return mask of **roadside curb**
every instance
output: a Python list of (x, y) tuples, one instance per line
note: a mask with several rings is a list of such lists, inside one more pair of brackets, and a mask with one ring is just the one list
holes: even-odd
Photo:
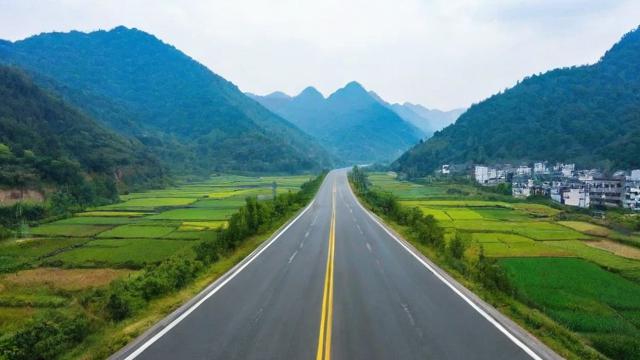
[(482, 309), (485, 313), (502, 326), (513, 336), (528, 347), (539, 357), (546, 360), (562, 360), (563, 358), (537, 338), (498, 310), (461, 284), (454, 278), (424, 255), (393, 229), (385, 223), (382, 218), (368, 209), (353, 192), (349, 183), (349, 189), (359, 205), (366, 212), (382, 227), (397, 240), (413, 255), (431, 267), (429, 270), (437, 272), (438, 275), (443, 278), (458, 291), (465, 296), (478, 307)]
[(239, 272), (242, 268), (263, 250), (272, 243), (292, 224), (297, 220), (314, 205), (315, 201), (315, 196), (305, 207), (301, 208), (257, 247), (240, 261), (194, 296), (175, 310), (163, 318), (115, 353), (108, 357), (108, 360), (120, 360), (125, 359), (141, 346), (145, 344), (186, 312), (191, 309), (211, 293), (215, 289)]

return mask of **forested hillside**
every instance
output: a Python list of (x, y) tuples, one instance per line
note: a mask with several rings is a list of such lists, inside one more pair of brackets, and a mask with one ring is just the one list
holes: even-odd
[(247, 97), (232, 84), (173, 47), (142, 31), (120, 27), (110, 31), (55, 33), (40, 34), (21, 41), (0, 43), (0, 61), (21, 66), (31, 73), (39, 84), (62, 94), (66, 99), (105, 124), (124, 135), (135, 137), (150, 147), (176, 170), (209, 172), (223, 170), (262, 171), (293, 171), (317, 169), (331, 164), (331, 158), (314, 140), (295, 127)]
[(118, 187), (124, 189), (161, 184), (165, 178), (164, 170), (156, 158), (149, 153), (142, 144), (135, 140), (127, 139), (108, 130), (59, 99), (40, 89), (23, 73), (10, 67), (0, 66), (0, 170), (0, 186), (6, 188), (49, 190), (60, 190), (73, 197), (76, 202), (86, 204), (116, 199)]
[(319, 140), (342, 161), (346, 163), (389, 161), (394, 159), (422, 138), (425, 134), (375, 99), (359, 83), (351, 82), (325, 99), (316, 89), (310, 87), (301, 92), (298, 96), (292, 97), (279, 93), (263, 96), (252, 95), (255, 99), (274, 112), (288, 120)]
[(626, 35), (595, 64), (554, 70), (547, 73), (526, 78), (514, 87), (473, 106), (452, 125), (437, 133), (427, 141), (416, 146), (399, 158), (393, 165), (395, 169), (413, 176), (420, 176), (429, 173), (444, 163), (458, 163), (473, 162), (484, 163), (529, 160), (540, 160), (574, 162), (582, 166), (599, 166), (607, 169), (630, 168), (640, 167), (640, 29)]

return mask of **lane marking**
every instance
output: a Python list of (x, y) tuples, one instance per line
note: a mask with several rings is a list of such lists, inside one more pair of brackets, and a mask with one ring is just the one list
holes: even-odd
[(292, 221), (274, 237), (263, 247), (248, 258), (248, 260), (239, 267), (225, 279), (221, 283), (216, 286), (201, 299), (184, 312), (151, 338), (145, 342), (125, 358), (125, 360), (130, 360), (134, 359), (183, 320), (203, 303), (220, 290), (224, 286), (233, 279), (252, 262), (269, 247), (307, 212), (315, 202), (315, 197), (310, 204)]
[(372, 252), (372, 250), (371, 246), (367, 241), (366, 246), (369, 252)]
[(460, 297), (482, 316), (493, 325), (510, 340), (519, 347), (532, 358), (536, 360), (544, 360), (538, 355), (532, 349), (515, 336), (493, 317), (464, 294), (460, 290), (444, 277), (434, 268), (415, 253), (402, 241), (399, 239), (392, 233), (360, 203), (351, 190), (350, 186), (347, 184), (350, 190), (352, 198), (367, 215), (392, 238), (441, 281), (447, 285), (452, 291)]
[(291, 263), (297, 254), (298, 252), (298, 250), (296, 250), (291, 256), (288, 261), (289, 265)]
[(331, 217), (329, 238), (326, 273), (324, 286), (322, 306), (316, 360), (330, 360), (331, 356), (331, 342), (333, 302), (333, 285), (335, 242), (335, 236), (336, 208), (335, 203), (336, 185), (334, 180), (333, 186), (332, 199), (332, 213)]
[(306, 239), (309, 235), (309, 231), (307, 231), (304, 236)]

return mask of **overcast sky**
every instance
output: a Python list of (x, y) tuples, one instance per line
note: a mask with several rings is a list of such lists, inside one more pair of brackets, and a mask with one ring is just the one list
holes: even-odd
[(246, 91), (263, 94), (279, 89), (293, 95), (311, 84), (327, 95), (351, 80), (356, 80), (391, 102), (417, 102), (429, 107), (444, 109), (467, 106), (512, 85), (524, 76), (557, 67), (593, 63), (625, 33), (640, 25), (640, 0), (634, 0), (257, 0), (195, 1), (127, 0), (0, 0), (0, 39), (18, 40), (40, 32), (107, 29), (120, 25), (135, 27), (153, 34), (183, 51)]

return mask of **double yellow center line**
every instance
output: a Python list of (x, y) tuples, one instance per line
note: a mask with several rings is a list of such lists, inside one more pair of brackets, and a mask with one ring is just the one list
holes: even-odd
[(320, 325), (318, 340), (318, 344), (316, 360), (329, 360), (331, 357), (331, 340), (332, 322), (333, 300), (333, 285), (335, 238), (335, 221), (336, 209), (335, 205), (336, 185), (334, 181), (332, 191), (332, 212), (330, 226), (328, 254), (324, 287)]

